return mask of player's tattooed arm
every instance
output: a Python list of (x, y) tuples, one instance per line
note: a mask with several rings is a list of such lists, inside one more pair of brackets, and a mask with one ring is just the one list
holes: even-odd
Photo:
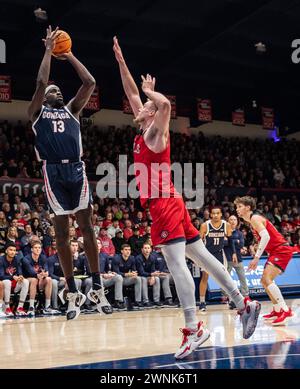
[(45, 46), (45, 52), (38, 73), (36, 85), (36, 89), (31, 102), (28, 108), (28, 115), (31, 121), (33, 121), (40, 111), (42, 107), (44, 100), (45, 89), (46, 89), (49, 79), (51, 60), (52, 51), (54, 47), (55, 43), (55, 39), (57, 38), (58, 34), (58, 26), (53, 32), (51, 26), (47, 27), (47, 34), (45, 39), (43, 39)]
[(138, 88), (128, 68), (126, 63), (121, 49), (119, 45), (116, 35), (113, 39), (114, 44), (113, 46), (113, 50), (115, 54), (116, 59), (119, 65), (120, 73), (123, 86), (126, 95), (128, 99), (132, 109), (135, 117), (138, 115), (139, 111), (143, 106)]
[(78, 118), (81, 111), (84, 108), (88, 101), (95, 88), (96, 82), (94, 78), (83, 64), (74, 56), (72, 52), (68, 52), (70, 53), (63, 54), (64, 59), (67, 59), (71, 63), (81, 80), (82, 84), (77, 93), (75, 97), (71, 99), (67, 106), (72, 113)]

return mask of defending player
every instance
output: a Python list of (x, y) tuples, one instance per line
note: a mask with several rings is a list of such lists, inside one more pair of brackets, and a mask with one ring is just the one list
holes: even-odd
[[(116, 37), (115, 36), (113, 49), (119, 65), (121, 77), (124, 89), (135, 116), (135, 121), (140, 127), (140, 134), (135, 137), (134, 146), (134, 153), (135, 171), (140, 193), (142, 207), (149, 203), (150, 211), (153, 221), (151, 233), (153, 245), (162, 247), (162, 251), (170, 271), (174, 279), (178, 296), (184, 312), (186, 327), (182, 329), (183, 337), (182, 344), (174, 356), (179, 359), (186, 357), (209, 337), (209, 333), (197, 319), (195, 299), (195, 287), (193, 279), (187, 267), (185, 257), (191, 258), (199, 267), (203, 268), (214, 277), (219, 284), (231, 297), (238, 307), (243, 325), (243, 333), (244, 339), (250, 337), (255, 329), (260, 308), (260, 304), (243, 298), (224, 266), (208, 252), (200, 238), (198, 230), (193, 226), (182, 198), (176, 191), (171, 179), (170, 166), (170, 143), (169, 128), (171, 107), (168, 99), (160, 93), (154, 91), (155, 79), (148, 74), (146, 78), (142, 76), (142, 89), (149, 100), (143, 105), (136, 85), (126, 64)], [(163, 178), (159, 178), (161, 174), (157, 166), (164, 164)]]
[(256, 252), (253, 259), (249, 265), (249, 270), (255, 270), (264, 251), (266, 251), (268, 255), (261, 281), (261, 282), (273, 304), (273, 309), (271, 313), (263, 316), (265, 320), (272, 320), (272, 325), (276, 326), (285, 324), (293, 314), (291, 308), (288, 308), (280, 290), (274, 281), (276, 277), (284, 272), (289, 262), (292, 258), (293, 254), (299, 251), (299, 247), (291, 247), (281, 234), (279, 233), (269, 220), (259, 214), (255, 214), (256, 204), (255, 199), (249, 196), (245, 196), (236, 199), (234, 202), (237, 210), (238, 216), (250, 224), (253, 234), (259, 242)]

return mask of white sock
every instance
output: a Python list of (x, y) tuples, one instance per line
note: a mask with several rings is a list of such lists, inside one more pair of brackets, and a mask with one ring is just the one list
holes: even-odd
[(187, 266), (185, 256), (185, 242), (179, 242), (173, 244), (162, 246), (162, 252), (167, 263), (167, 265), (174, 280), (177, 293), (180, 303), (184, 311), (185, 319), (185, 325), (187, 328), (196, 329), (198, 321), (196, 314), (195, 288), (195, 284), (192, 276)]
[(30, 307), (34, 307), (34, 303), (35, 299), (30, 299), (29, 302)]
[(196, 312), (196, 308), (189, 308), (184, 310), (185, 322), (186, 327), (193, 330), (197, 330), (198, 320), (197, 322)]
[(275, 283), (274, 280), (267, 288), (269, 292), (272, 296), (277, 302), (277, 306), (279, 306), (281, 310), (282, 309), (287, 312), (289, 310), (285, 302), (281, 292), (279, 288)]
[(19, 301), (18, 308), (23, 308), (24, 304), (24, 302), (20, 302)]
[(5, 302), (5, 306), (6, 310), (8, 308), (10, 308), (9, 302)]
[(200, 303), (205, 303), (205, 296), (200, 296)]
[(50, 299), (45, 299), (45, 308), (48, 308), (50, 305)]
[(202, 240), (199, 240), (186, 246), (186, 256), (192, 260), (195, 264), (197, 266), (209, 273), (219, 285), (229, 296), (230, 300), (234, 302), (238, 310), (241, 310), (245, 308), (244, 298), (241, 294), (232, 278), (225, 268), (206, 248)]
[(280, 308), (281, 310), (280, 304), (275, 304), (274, 307), (275, 312), (280, 312)]

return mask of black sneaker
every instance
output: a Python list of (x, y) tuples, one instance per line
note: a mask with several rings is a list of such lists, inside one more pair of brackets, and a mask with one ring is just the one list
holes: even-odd
[(199, 309), (200, 311), (205, 312), (206, 310), (206, 303), (204, 302), (200, 302)]
[(92, 306), (91, 304), (84, 304), (82, 308), (81, 306), (81, 312), (86, 313), (92, 313), (97, 311), (97, 310), (96, 306)]
[(168, 298), (164, 301), (163, 305), (164, 307), (168, 307), (172, 308), (177, 307), (177, 304), (172, 301), (172, 298)]
[(236, 309), (236, 306), (234, 302), (232, 301), (230, 301), (228, 305), (229, 305), (229, 309), (232, 310)]
[(49, 306), (49, 307), (43, 309), (42, 311), (43, 315), (57, 315), (61, 313), (58, 310), (54, 309)]
[(114, 310), (119, 311), (123, 311), (127, 310), (126, 306), (125, 306), (124, 302), (120, 301), (116, 301), (112, 306)]
[(132, 304), (132, 309), (135, 310), (141, 310), (145, 307), (144, 306), (142, 302), (136, 302)]
[(34, 317), (35, 315), (35, 311), (34, 307), (29, 307), (28, 311), (27, 312), (28, 317)]
[(159, 301), (155, 302), (153, 302), (153, 306), (156, 308), (161, 308), (165, 305), (161, 302)]
[(149, 302), (145, 302), (144, 301), (143, 306), (145, 309), (149, 309), (153, 308), (153, 304)]

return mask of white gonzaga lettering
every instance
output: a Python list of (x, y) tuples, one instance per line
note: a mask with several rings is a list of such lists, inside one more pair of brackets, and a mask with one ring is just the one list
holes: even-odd
[(71, 118), (69, 114), (66, 112), (62, 112), (60, 113), (56, 111), (52, 112), (44, 111), (42, 115), (42, 118), (45, 119), (59, 119), (63, 120), (65, 119), (69, 119)]
[(0, 63), (6, 63), (6, 45), (4, 40), (0, 39)]

